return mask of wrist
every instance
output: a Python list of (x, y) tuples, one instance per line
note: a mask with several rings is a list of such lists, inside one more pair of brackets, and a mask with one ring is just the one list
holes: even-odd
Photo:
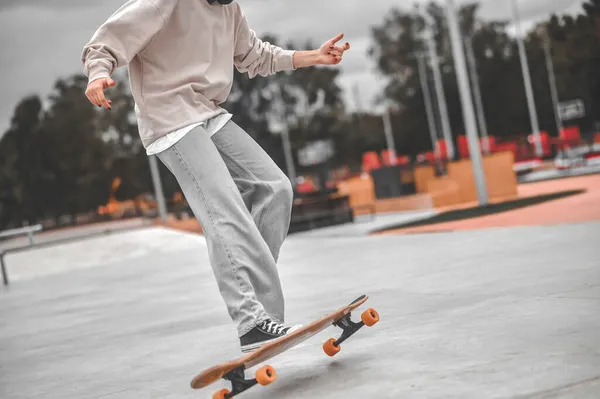
[(320, 54), (319, 50), (305, 50), (301, 51), (295, 51), (293, 58), (293, 64), (295, 69), (305, 67), (313, 66), (319, 64)]
[(318, 65), (320, 62), (320, 51), (318, 50), (310, 50), (309, 53), (309, 59), (311, 63), (311, 67), (313, 65)]
[(94, 81), (102, 78), (106, 78), (110, 77), (110, 73), (109, 71), (104, 64), (98, 62), (92, 65), (88, 68), (88, 85), (92, 83)]

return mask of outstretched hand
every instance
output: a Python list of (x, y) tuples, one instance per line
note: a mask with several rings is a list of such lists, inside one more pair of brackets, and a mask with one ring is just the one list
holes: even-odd
[(319, 52), (318, 61), (319, 64), (330, 65), (334, 65), (339, 64), (342, 60), (344, 52), (350, 49), (350, 45), (347, 41), (342, 47), (335, 45), (344, 37), (344, 33), (340, 33), (333, 38), (324, 43), (318, 51)]
[(107, 78), (103, 78), (97, 79), (88, 84), (85, 94), (89, 101), (93, 104), (110, 110), (112, 102), (106, 98), (104, 94), (104, 90), (108, 88), (116, 85), (116, 82), (109, 77)]

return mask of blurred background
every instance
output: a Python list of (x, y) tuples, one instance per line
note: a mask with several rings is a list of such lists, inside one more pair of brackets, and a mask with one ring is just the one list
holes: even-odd
[[(519, 199), (519, 183), (598, 171), (600, 148), (600, 3), (596, 0), (441, 2), (398, 2), (393, 0), (304, 2), (251, 0), (241, 2), (251, 25), (263, 39), (290, 49), (313, 49), (340, 31), (352, 46), (339, 67), (315, 67), (251, 80), (236, 71), (234, 87), (225, 107), (289, 176), (297, 191), (291, 232), (350, 221), (363, 214), (449, 207), (481, 206)], [(139, 139), (125, 67), (116, 73), (117, 87), (106, 92), (114, 104), (111, 112), (93, 107), (84, 96), (87, 80), (81, 73), (80, 51), (97, 28), (123, 1), (117, 0), (90, 2), (70, 1), (5, 0), (0, 4), (1, 70), (4, 79), (0, 109), (0, 231), (39, 224), (47, 229), (127, 218), (142, 218), (200, 232), (173, 176), (156, 159), (147, 157)]]

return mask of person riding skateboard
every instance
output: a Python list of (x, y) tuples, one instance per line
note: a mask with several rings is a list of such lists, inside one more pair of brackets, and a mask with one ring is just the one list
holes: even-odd
[(231, 0), (129, 0), (101, 25), (84, 48), (81, 57), (88, 80), (86, 96), (93, 104), (111, 110), (111, 102), (103, 92), (116, 84), (110, 77), (117, 68), (127, 66), (141, 141), (148, 155), (156, 155), (176, 178), (186, 199), (204, 231), (211, 265), (229, 314), (237, 329), (242, 352), (249, 352), (298, 328), (284, 324), (284, 296), (276, 264), (281, 246), (288, 232), (293, 199), (293, 190), (290, 181), (263, 149), (240, 127), (231, 120), (232, 115), (220, 106), (229, 97), (234, 75), (234, 68), (252, 78), (310, 66), (339, 64), (350, 44), (336, 45), (344, 36), (339, 34), (318, 49), (309, 51), (286, 50), (257, 38), (238, 2)]

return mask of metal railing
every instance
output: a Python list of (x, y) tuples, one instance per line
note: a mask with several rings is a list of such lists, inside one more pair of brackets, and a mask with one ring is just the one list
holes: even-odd
[[(28, 226), (2, 231), (0, 233), (0, 239), (17, 237), (27, 235), (29, 243), (29, 246), (22, 246), (17, 248), (26, 248), (35, 245), (34, 234), (43, 230), (42, 225), (38, 224), (39, 225)], [(15, 248), (10, 248), (12, 249), (0, 250), (0, 266), (4, 285), (8, 285), (8, 276), (5, 265), (4, 259), (4, 255)]]
[[(54, 240), (36, 243), (31, 235), (29, 242), (29, 245), (23, 245), (0, 250), (0, 267), (2, 275), (3, 283), (5, 286), (9, 286), (9, 279), (6, 267), (5, 255), (12, 253), (25, 251), (34, 248), (40, 248), (57, 245), (89, 238), (138, 229), (147, 227), (153, 224), (148, 220), (144, 220), (143, 224), (121, 228), (108, 228), (86, 234), (79, 234), (75, 236), (59, 238)], [(14, 229), (13, 234), (8, 236), (7, 232), (10, 232), (10, 230), (0, 233), (0, 234), (5, 233), (4, 237), (12, 237), (22, 235), (29, 235), (31, 229), (31, 234), (40, 231), (42, 226), (33, 226), (29, 230), (26, 228)], [(21, 233), (15, 235), (15, 231)]]
[(42, 225), (38, 224), (37, 225), (29, 226), (13, 229), (2, 231), (0, 231), (0, 239), (6, 238), (10, 238), (20, 236), (27, 235), (29, 240), (30, 245), (34, 245), (34, 234), (42, 230)]

